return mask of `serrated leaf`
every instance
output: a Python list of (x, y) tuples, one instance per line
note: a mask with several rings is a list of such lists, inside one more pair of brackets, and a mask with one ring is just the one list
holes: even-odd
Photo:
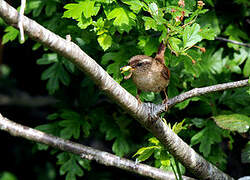
[(98, 42), (105, 52), (110, 46), (111, 48), (112, 42), (112, 37), (110, 35), (106, 34), (103, 34), (99, 36), (97, 40), (98, 40)]
[(214, 116), (213, 118), (218, 126), (224, 129), (227, 129), (231, 131), (236, 131), (240, 133), (244, 133), (248, 131), (250, 127), (250, 118), (248, 116), (241, 114), (232, 114), (228, 115), (222, 115)]
[(77, 25), (79, 27), (82, 29), (86, 29), (87, 27), (93, 23), (93, 21), (91, 17), (89, 18), (85, 18), (83, 15), (81, 19), (80, 17), (78, 20), (79, 21)]
[(82, 19), (82, 14), (84, 15), (86, 19), (90, 18), (92, 16), (96, 15), (98, 12), (100, 8), (101, 7), (95, 7), (95, 1), (87, 0), (83, 0), (85, 1), (81, 1), (78, 3), (71, 3), (64, 6), (65, 9), (68, 9), (64, 12), (63, 17), (68, 18), (72, 18), (76, 20), (80, 21), (81, 17)]
[(41, 78), (42, 80), (46, 80), (49, 79), (46, 86), (50, 94), (52, 94), (57, 90), (59, 89), (59, 81), (65, 85), (69, 85), (70, 81), (70, 77), (68, 73), (63, 66), (61, 62), (56, 62), (47, 69), (42, 73)]
[(191, 139), (191, 145), (195, 145), (199, 143), (200, 143), (199, 149), (203, 154), (207, 158), (211, 151), (211, 145), (215, 143), (221, 142), (222, 138), (222, 130), (217, 127), (212, 121), (208, 121), (206, 127), (201, 130), (201, 131), (194, 135)]
[(214, 29), (209, 26), (211, 25), (209, 25), (202, 27), (202, 28), (199, 33), (200, 36), (204, 39), (210, 40), (214, 40), (216, 35), (215, 30)]
[(213, 53), (214, 52), (210, 51), (203, 55), (202, 59), (203, 59), (202, 63), (202, 67), (203, 67), (205, 71), (209, 71), (213, 74), (218, 74), (222, 73), (223, 69), (224, 68), (226, 63), (226, 59), (223, 59), (222, 55), (224, 50), (225, 49), (221, 48), (220, 49)]
[(19, 33), (19, 31), (13, 27), (11, 26), (9, 26), (4, 30), (5, 34), (3, 36), (2, 40), (2, 44), (6, 44), (7, 42), (12, 41), (16, 39)]
[(45, 124), (37, 126), (35, 129), (42, 131), (46, 133), (54, 135), (58, 135), (59, 130), (58, 128), (58, 124), (56, 121), (55, 123)]
[(152, 18), (150, 17), (145, 16), (141, 18), (145, 21), (144, 22), (145, 30), (149, 30), (152, 29), (156, 31), (158, 30), (156, 21)]
[(119, 138), (116, 138), (115, 142), (113, 143), (112, 150), (115, 154), (121, 157), (128, 153), (130, 149), (129, 145), (125, 138), (121, 137), (117, 137)]
[(73, 155), (71, 155), (69, 160), (64, 163), (60, 168), (60, 175), (63, 175), (67, 173), (66, 178), (66, 180), (76, 180), (76, 176), (83, 176), (83, 171), (79, 165), (77, 164), (76, 159)]
[(84, 159), (80, 159), (78, 162), (83, 168), (89, 171), (91, 170), (90, 161), (91, 160)]
[(202, 38), (199, 34), (200, 28), (199, 24), (194, 23), (192, 26), (186, 26), (183, 33), (183, 44), (184, 48), (186, 48), (194, 45), (198, 42), (202, 40)]
[(59, 122), (59, 127), (60, 125), (63, 129), (60, 132), (60, 137), (64, 138), (65, 139), (70, 139), (72, 137), (76, 139), (78, 139), (80, 135), (81, 126), (81, 122), (78, 120), (63, 120)]
[(131, 0), (133, 1), (129, 0), (122, 0), (122, 2), (130, 6), (130, 8), (133, 12), (138, 13), (139, 13), (139, 12), (142, 8), (146, 6), (146, 4), (145, 3), (140, 1), (141, 0)]
[(121, 7), (118, 7), (112, 10), (112, 11), (108, 13), (107, 18), (109, 20), (114, 19), (114, 23), (113, 21), (114, 26), (117, 26), (119, 31), (122, 32), (124, 31), (129, 32), (131, 29), (135, 24), (134, 20), (136, 17), (133, 13)]
[(57, 157), (57, 164), (59, 164), (59, 165), (63, 164), (70, 159), (70, 156), (68, 152), (61, 152), (63, 153), (59, 153), (56, 157)]

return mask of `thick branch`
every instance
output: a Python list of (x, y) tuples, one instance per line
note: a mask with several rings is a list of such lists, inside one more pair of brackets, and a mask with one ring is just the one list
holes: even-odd
[(250, 47), (250, 44), (248, 43), (244, 43), (233, 40), (228, 39), (220, 37), (216, 37), (215, 39), (222, 41), (223, 41), (234, 44), (247, 47)]
[[(89, 147), (60, 138), (56, 137), (28, 127), (16, 123), (11, 121), (4, 117), (0, 113), (0, 129), (6, 131), (12, 135), (22, 137), (36, 142), (45, 144), (61, 150), (69, 152), (74, 154), (79, 155), (83, 158), (90, 160), (94, 160), (101, 164), (108, 166), (113, 166), (142, 175), (156, 179), (169, 180), (175, 180), (175, 175), (171, 172), (164, 171), (144, 164), (134, 162), (130, 160), (105, 152)], [(192, 180), (193, 178), (183, 176), (183, 179), (188, 180)]]
[[(164, 124), (158, 116), (153, 115), (154, 109), (158, 107), (152, 104), (139, 104), (137, 100), (116, 82), (112, 78), (108, 73), (74, 43), (66, 41), (43, 27), (34, 21), (24, 16), (23, 25), (25, 31), (28, 36), (45, 45), (56, 52), (67, 58), (90, 77), (99, 87), (103, 91), (111, 98), (130, 114), (133, 116), (146, 128), (165, 145), (168, 150), (186, 167), (198, 177), (202, 179), (233, 179), (225, 174), (207, 161), (198, 154), (176, 135), (169, 127)], [(8, 23), (16, 27), (18, 22), (18, 14), (16, 10), (7, 4), (4, 0), (0, 0), (0, 16)]]

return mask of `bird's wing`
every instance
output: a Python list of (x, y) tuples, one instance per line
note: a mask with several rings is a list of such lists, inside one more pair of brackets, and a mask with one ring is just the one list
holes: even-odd
[(170, 71), (165, 65), (163, 69), (161, 72), (162, 76), (166, 79), (169, 80), (170, 78)]

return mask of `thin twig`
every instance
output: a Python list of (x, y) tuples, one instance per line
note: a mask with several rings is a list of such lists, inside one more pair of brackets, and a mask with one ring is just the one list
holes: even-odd
[(18, 26), (20, 30), (20, 38), (22, 44), (25, 40), (24, 36), (23, 21), (24, 13), (26, 2), (26, 0), (21, 0), (21, 4), (18, 20)]
[(246, 80), (243, 80), (232, 82), (220, 84), (209, 86), (208, 87), (196, 88), (189, 91), (181, 94), (170, 99), (169, 100), (167, 103), (168, 107), (171, 107), (177, 104), (178, 103), (182, 102), (185, 100), (193, 97), (202, 95), (207, 94), (213, 92), (225, 90), (229, 89), (242, 87), (247, 86), (249, 86), (248, 79), (244, 79)]
[(231, 43), (242, 46), (249, 47), (250, 47), (250, 44), (248, 43), (244, 43), (233, 40), (228, 39), (221, 37), (217, 37), (214, 39), (218, 40), (223, 41), (230, 43)]
[[(50, 135), (32, 128), (18, 124), (4, 117), (0, 113), (0, 129), (9, 133), (14, 136), (22, 137), (29, 140), (48, 145), (61, 150), (69, 152), (74, 154), (79, 155), (83, 158), (90, 160), (94, 160), (98, 162), (107, 166), (113, 166), (142, 175), (156, 179), (168, 180), (174, 180), (175, 178), (174, 173), (155, 168), (144, 164), (139, 163), (135, 163), (135, 162), (112, 154), (89, 147), (67, 140)], [(183, 179), (187, 180), (191, 180), (194, 178), (190, 178), (183, 175)]]

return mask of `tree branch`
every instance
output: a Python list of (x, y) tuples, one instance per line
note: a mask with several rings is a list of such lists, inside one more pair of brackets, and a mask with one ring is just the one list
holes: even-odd
[[(216, 167), (208, 162), (198, 154), (175, 134), (171, 129), (162, 122), (161, 118), (154, 113), (155, 109), (161, 107), (150, 103), (139, 104), (135, 97), (130, 94), (115, 81), (113, 79), (107, 72), (85, 53), (75, 44), (73, 42), (69, 42), (46, 29), (34, 21), (24, 16), (23, 25), (25, 31), (28, 36), (45, 45), (56, 52), (67, 58), (94, 81), (99, 87), (103, 91), (111, 98), (131, 115), (157, 138), (165, 145), (169, 152), (173, 155), (186, 167), (199, 178), (204, 179), (232, 179), (231, 177), (221, 171)], [(3, 0), (0, 0), (0, 16), (10, 25), (17, 27), (18, 19), (18, 15), (17, 11)]]
[[(14, 136), (22, 137), (29, 140), (48, 145), (61, 150), (69, 152), (74, 154), (79, 155), (83, 158), (90, 160), (94, 160), (101, 164), (108, 166), (112, 166), (142, 175), (156, 179), (167, 180), (175, 180), (175, 176), (174, 173), (165, 171), (143, 164), (134, 162), (130, 160), (105, 152), (89, 147), (60, 138), (45, 133), (32, 128), (15, 123), (4, 117), (0, 113), (0, 129), (9, 133)], [(185, 176), (181, 176), (185, 180), (192, 180), (194, 179)]]
[(234, 44), (247, 47), (250, 47), (250, 44), (248, 43), (244, 43), (233, 40), (228, 39), (221, 37), (217, 37), (214, 39), (218, 40), (223, 41)]

